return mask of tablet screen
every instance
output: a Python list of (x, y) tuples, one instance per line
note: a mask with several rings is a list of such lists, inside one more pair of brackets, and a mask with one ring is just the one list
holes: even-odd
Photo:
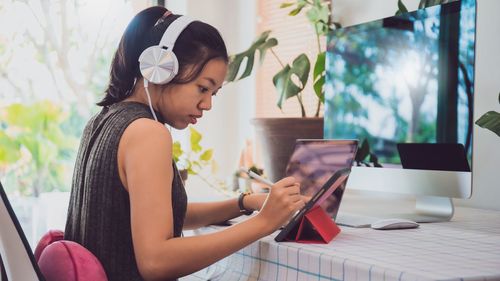
[(340, 170), (334, 173), (321, 187), (318, 191), (304, 207), (294, 215), (290, 221), (279, 234), (275, 237), (275, 241), (279, 242), (284, 241), (287, 237), (291, 236), (295, 236), (297, 233), (297, 227), (303, 216), (310, 210), (314, 207), (322, 204), (326, 198), (328, 198), (337, 190), (342, 186), (345, 186), (351, 167)]
[[(295, 177), (301, 184), (301, 194), (312, 197), (320, 190), (323, 185), (335, 172), (345, 168), (350, 168), (352, 166), (358, 146), (358, 140), (308, 140), (298, 139), (286, 169), (286, 175)], [(341, 199), (345, 188), (345, 182), (335, 190), (331, 196), (326, 197), (320, 205), (331, 217), (335, 219), (339, 208)]]

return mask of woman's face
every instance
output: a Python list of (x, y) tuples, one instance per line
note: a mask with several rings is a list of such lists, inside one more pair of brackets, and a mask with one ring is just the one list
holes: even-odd
[(161, 94), (155, 107), (156, 107), (169, 125), (177, 129), (184, 129), (190, 124), (196, 124), (198, 119), (202, 117), (204, 111), (210, 110), (212, 106), (212, 98), (221, 87), (227, 72), (227, 65), (225, 61), (221, 59), (213, 59), (207, 63), (198, 77), (194, 80), (186, 84), (178, 84), (165, 87)]

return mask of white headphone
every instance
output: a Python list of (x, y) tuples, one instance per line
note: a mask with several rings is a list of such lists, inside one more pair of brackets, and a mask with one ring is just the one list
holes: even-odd
[(181, 33), (193, 20), (186, 16), (181, 16), (175, 20), (168, 26), (163, 35), (159, 44), (154, 46), (149, 47), (142, 52), (138, 60), (141, 73), (144, 78), (144, 86), (147, 95), (149, 106), (155, 120), (158, 121), (152, 106), (150, 95), (148, 89), (148, 82), (160, 85), (169, 83), (177, 74), (179, 66), (177, 58), (173, 50), (176, 40)]

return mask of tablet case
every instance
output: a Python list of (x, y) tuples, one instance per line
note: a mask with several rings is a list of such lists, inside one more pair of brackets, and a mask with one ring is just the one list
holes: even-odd
[(347, 181), (351, 169), (350, 167), (336, 171), (323, 185), (317, 192), (305, 205), (300, 211), (296, 213), (288, 223), (274, 239), (276, 242), (289, 241), (295, 241), (305, 243), (328, 243), (341, 231), (332, 220), (329, 214), (324, 211), (321, 207), (321, 203), (339, 187)]
[(316, 243), (328, 244), (333, 238), (339, 234), (341, 230), (323, 209), (319, 206), (315, 206), (304, 215), (301, 220), (288, 235), (285, 239), (287, 241), (294, 241), (294, 242), (311, 244)]

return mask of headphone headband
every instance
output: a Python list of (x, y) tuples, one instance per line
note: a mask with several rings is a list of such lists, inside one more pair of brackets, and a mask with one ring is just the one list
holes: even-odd
[(180, 34), (193, 20), (187, 16), (182, 16), (178, 18), (168, 26), (160, 41), (159, 46), (165, 47), (171, 50), (173, 49), (175, 42)]
[(157, 20), (157, 22), (153, 25), (156, 26), (157, 26), (157, 25), (162, 23), (168, 16), (172, 15), (172, 12), (168, 10), (162, 15), (162, 17), (161, 18)]
[[(193, 20), (186, 16), (181, 16), (173, 21), (167, 28), (164, 33), (159, 44), (150, 47), (144, 50), (139, 57), (140, 69), (142, 76), (148, 81), (155, 84), (165, 84), (169, 82), (177, 75), (178, 69), (178, 60), (173, 50), (176, 40), (180, 34)], [(164, 18), (163, 15), (160, 20)]]

